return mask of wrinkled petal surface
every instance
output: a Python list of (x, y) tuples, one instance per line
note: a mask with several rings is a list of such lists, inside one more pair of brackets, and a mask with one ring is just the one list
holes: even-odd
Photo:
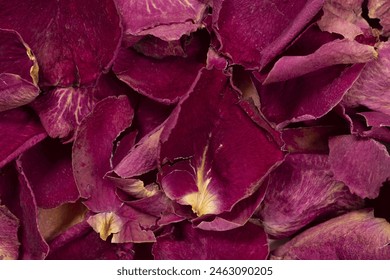
[(307, 230), (280, 247), (276, 251), (272, 253), (271, 259), (289, 259), (312, 260), (326, 259), (331, 260), (346, 260), (361, 259), (365, 260), (372, 259), (390, 259), (390, 246), (388, 246), (390, 239), (390, 225), (386, 220), (379, 218), (375, 218), (372, 211), (362, 210), (348, 213), (336, 218), (334, 218)]
[(317, 219), (336, 214), (340, 212), (358, 208), (363, 206), (363, 200), (357, 196), (350, 193), (349, 189), (342, 183), (336, 180), (330, 170), (328, 160), (328, 156), (324, 155), (306, 154), (296, 154), (287, 156), (284, 162), (273, 171), (269, 176), (268, 187), (266, 195), (260, 209), (259, 213), (266, 232), (274, 237), (281, 238), (289, 236), (296, 232)]

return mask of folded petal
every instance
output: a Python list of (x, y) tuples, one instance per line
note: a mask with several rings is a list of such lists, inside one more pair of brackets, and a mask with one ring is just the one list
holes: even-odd
[(131, 125), (134, 112), (129, 100), (125, 95), (118, 97), (109, 97), (99, 102), (94, 109), (81, 123), (77, 131), (72, 153), (72, 164), (74, 177), (81, 196), (86, 199), (85, 204), (89, 209), (95, 212), (108, 211), (113, 211), (119, 208), (121, 203), (115, 192), (116, 187), (113, 182), (103, 176), (111, 169), (110, 160), (113, 152), (115, 139), (127, 128)]
[(240, 64), (247, 68), (262, 68), (267, 64), (285, 48), (312, 19), (319, 11), (324, 1), (312, 0), (303, 0), (291, 2), (279, 1), (273, 1), (225, 0), (222, 3), (214, 28), (218, 34), (222, 45), (221, 51), (231, 57), (233, 63)]
[(38, 96), (39, 92), (38, 87), (31, 83), (23, 79), (19, 76), (14, 74), (4, 73), (0, 73), (0, 112), (3, 111), (12, 109), (28, 104), (34, 100)]
[(195, 32), (190, 38), (186, 49), (187, 57), (169, 56), (159, 59), (142, 55), (131, 48), (126, 49), (122, 48), (119, 52), (117, 59), (115, 61), (113, 69), (118, 78), (140, 93), (156, 101), (166, 104), (176, 103), (180, 98), (186, 94), (197, 77), (200, 69), (205, 65), (209, 39), (206, 31)]
[(334, 65), (341, 64), (346, 64), (365, 63), (377, 57), (377, 53), (374, 48), (374, 47), (358, 43), (355, 41), (345, 40), (335, 40), (323, 45), (313, 53), (306, 56), (284, 56), (277, 61), (268, 75), (263, 84), (285, 81)]
[(21, 37), (16, 31), (12, 30), (6, 30), (0, 29), (0, 74), (4, 73), (8, 73), (18, 75), (22, 79), (32, 84), (37, 85), (38, 81), (38, 75), (39, 67), (36, 58), (32, 52), (29, 46), (25, 43)]

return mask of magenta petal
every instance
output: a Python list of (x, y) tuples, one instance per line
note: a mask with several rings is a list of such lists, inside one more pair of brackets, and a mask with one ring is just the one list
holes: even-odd
[(99, 233), (101, 238), (105, 241), (111, 234), (112, 236), (111, 243), (123, 243), (130, 242), (134, 243), (155, 242), (155, 237), (152, 230), (157, 226), (157, 221), (169, 205), (169, 201), (162, 192), (159, 192), (154, 195), (137, 200), (128, 202), (124, 204), (115, 212), (102, 212), (90, 217), (87, 221), (95, 231)]
[(132, 46), (136, 51), (145, 55), (151, 57), (159, 59), (169, 56), (176, 56), (185, 57), (186, 53), (183, 46), (184, 45), (181, 40), (168, 41), (168, 42), (152, 36), (146, 36)]
[(102, 241), (98, 234), (94, 232), (92, 228), (84, 221), (72, 227), (62, 234), (54, 239), (50, 244), (50, 252), (47, 259), (70, 260), (129, 260), (133, 259), (134, 253), (133, 248), (133, 244), (129, 243), (125, 244), (113, 244), (108, 241)]
[(115, 168), (114, 172), (121, 177), (125, 178), (129, 178), (142, 175), (156, 168), (158, 163), (158, 154), (160, 147), (160, 137), (164, 127), (159, 127), (153, 131), (149, 134), (142, 138), (138, 144), (132, 147), (132, 148), (129, 152), (119, 163)]
[(101, 76), (96, 86), (85, 88), (72, 87), (62, 88), (58, 87), (45, 93), (37, 98), (31, 105), (40, 117), (42, 123), (51, 138), (72, 138), (75, 131), (82, 121), (92, 110), (98, 101), (108, 96), (118, 96), (122, 94), (126, 95), (133, 92), (125, 84), (121, 82), (112, 74), (109, 74)]
[(187, 47), (187, 57), (170, 56), (159, 59), (145, 56), (132, 49), (120, 49), (118, 56), (114, 64), (113, 70), (120, 80), (124, 82), (140, 93), (156, 101), (166, 104), (175, 103), (188, 92), (192, 84), (197, 78), (199, 70), (205, 65), (208, 45), (203, 43), (203, 41), (208, 41), (207, 34), (203, 31), (193, 34)]
[(20, 174), (19, 177), (19, 191), (20, 211), (17, 215), (21, 222), (21, 254), (20, 258), (23, 259), (32, 260), (36, 259), (39, 260), (44, 259), (47, 255), (49, 251), (49, 247), (43, 238), (40, 232), (38, 225), (38, 211), (36, 201), (33, 192), (29, 183), (24, 173), (19, 160), (17, 163)]
[(353, 40), (357, 36), (364, 33), (365, 31), (370, 29), (369, 25), (366, 21), (362, 16), (362, 12), (363, 0), (354, 0), (350, 1), (336, 0), (331, 1), (325, 1), (323, 9), (324, 13), (318, 23), (319, 27), (324, 31), (331, 32), (343, 35), (346, 39)]
[(238, 202), (233, 208), (230, 212), (219, 214), (221, 215), (216, 216), (210, 220), (206, 218), (205, 220), (201, 217), (191, 222), (196, 225), (196, 228), (207, 230), (224, 231), (229, 230), (243, 226), (251, 218), (258, 207), (263, 200), (267, 188), (259, 188), (256, 192), (249, 197)]
[(8, 73), (18, 75), (22, 79), (32, 84), (37, 85), (38, 81), (38, 72), (39, 68), (35, 57), (32, 53), (31, 49), (27, 45), (22, 39), (18, 33), (12, 30), (6, 30), (0, 29), (0, 74), (4, 73)]
[(16, 32), (7, 30), (0, 29), (0, 111), (12, 109), (29, 103), (37, 97), (39, 93), (39, 88), (36, 86), (38, 81), (38, 66), (35, 58), (30, 49)]
[(143, 98), (141, 97), (139, 101), (137, 109), (135, 113), (135, 120), (137, 129), (139, 133), (138, 138), (140, 139), (151, 132), (164, 122), (168, 117), (172, 111), (172, 106), (167, 106), (152, 100), (148, 98)]
[(94, 0), (78, 1), (25, 1), (19, 0), (13, 2), (1, 1), (0, 20), (0, 28), (16, 30), (30, 46), (37, 58), (40, 68), (40, 85), (51, 86), (89, 85), (93, 84), (103, 71), (108, 69), (114, 57), (121, 40), (121, 28), (119, 15), (113, 0), (98, 1)]
[(117, 233), (113, 234), (112, 243), (118, 243), (131, 242), (136, 243), (151, 242), (155, 242), (155, 236), (152, 230), (157, 225), (157, 221), (161, 216), (162, 212), (166, 209), (168, 201), (163, 193), (160, 192), (155, 195), (138, 200), (126, 203), (117, 213), (121, 218), (123, 222), (122, 229)]
[(330, 260), (345, 260), (360, 259), (364, 260), (373, 259), (390, 259), (390, 246), (388, 246), (390, 239), (390, 225), (385, 219), (375, 218), (372, 211), (362, 210), (348, 213), (320, 224), (305, 231), (294, 238), (290, 241), (276, 249), (272, 254), (271, 259), (288, 259), (311, 260), (327, 259)]
[(355, 107), (361, 105), (362, 105), (376, 111), (381, 112), (386, 114), (390, 114), (390, 103), (388, 97), (390, 94), (390, 43), (386, 42), (380, 44), (378, 48), (378, 59), (368, 62), (365, 66), (361, 74), (357, 80), (348, 91), (343, 100), (347, 106)]
[(0, 225), (1, 223), (0, 232), (0, 260), (14, 260), (18, 258), (20, 244), (18, 240), (18, 234), (17, 236), (19, 226), (19, 222), (18, 218), (11, 213), (6, 206), (0, 205)]
[(235, 259), (246, 260), (259, 260), (266, 259), (268, 255), (267, 237), (262, 228), (251, 223), (248, 223), (242, 227), (228, 231), (223, 232), (205, 231), (193, 228), (191, 224), (187, 222), (183, 222), (174, 226), (173, 232), (164, 235), (157, 238), (157, 242), (153, 245), (153, 254), (155, 259), (162, 260), (231, 260)]
[(134, 113), (128, 98), (124, 96), (119, 97), (109, 97), (99, 102), (91, 113), (82, 121), (76, 134), (76, 138), (73, 146), (72, 157), (73, 171), (77, 186), (82, 197), (88, 200), (85, 203), (88, 208), (94, 212), (111, 211), (118, 209), (121, 203), (115, 192), (115, 186), (113, 182), (103, 176), (111, 169), (110, 160), (113, 152), (114, 146), (113, 142), (118, 136), (122, 132), (131, 125)]
[(74, 180), (72, 169), (72, 164), (71, 155), (72, 151), (71, 145), (66, 145), (62, 144), (57, 140), (47, 139), (26, 151), (20, 158), (21, 165), (28, 180), (34, 193), (38, 207), (43, 208), (54, 208), (65, 203), (74, 202), (79, 198), (79, 193)]
[(378, 196), (380, 188), (385, 181), (390, 177), (390, 157), (385, 146), (371, 139), (359, 139), (351, 135), (345, 135), (332, 138), (329, 142), (330, 153), (329, 154), (329, 160), (331, 167), (336, 179), (342, 181), (348, 186), (352, 193), (356, 194), (363, 198), (374, 198)]
[(22, 153), (37, 143), (43, 140), (47, 136), (39, 121), (33, 113), (23, 108), (18, 108), (16, 109), (10, 110), (0, 113), (0, 130), (2, 134), (0, 138), (0, 168), (10, 162)]
[(358, 115), (362, 115), (365, 118), (367, 126), (378, 127), (390, 127), (390, 116), (387, 114), (382, 113), (373, 111), (374, 112), (364, 112), (358, 113)]
[[(185, 158), (192, 157), (172, 165), (167, 165), (160, 176), (162, 187), (169, 197), (184, 205), (191, 205), (194, 212), (199, 216), (210, 214), (219, 214), (225, 211), (231, 211), (233, 206), (239, 201), (249, 196), (255, 192), (261, 180), (277, 162), (281, 160), (283, 156), (278, 146), (269, 138), (267, 133), (260, 128), (247, 116), (238, 103), (238, 95), (230, 86), (229, 78), (218, 70), (204, 71), (189, 97), (180, 104), (180, 111), (177, 117), (177, 122), (170, 133), (168, 139), (163, 141), (161, 148), (161, 158), (162, 162), (179, 160)], [(185, 181), (192, 180), (192, 184), (182, 184), (183, 178), (181, 171), (186, 171), (191, 175), (187, 175)], [(169, 175), (169, 181), (163, 178)]]
[(194, 0), (185, 0), (173, 1), (168, 3), (163, 0), (157, 0), (153, 1), (145, 0), (115, 0), (119, 11), (123, 19), (124, 31), (126, 36), (133, 35), (153, 35), (167, 41), (175, 40), (179, 39), (182, 35), (191, 33), (200, 27), (200, 23), (206, 8), (204, 1)]
[(274, 237), (281, 238), (290, 236), (315, 220), (337, 214), (341, 212), (362, 207), (364, 201), (357, 196), (350, 193), (349, 189), (342, 183), (336, 180), (331, 172), (327, 155), (294, 154), (286, 157), (284, 162), (273, 171), (269, 176), (268, 187), (266, 195), (259, 211), (260, 218), (267, 233)]
[(346, 64), (365, 63), (377, 57), (377, 53), (373, 47), (344, 39), (345, 40), (335, 40), (323, 45), (313, 53), (305, 56), (284, 56), (277, 61), (271, 70), (264, 82), (264, 84), (285, 81), (334, 65), (341, 64)]
[(36, 86), (17, 75), (6, 73), (0, 73), (0, 112), (3, 111), (16, 108), (30, 103), (32, 101), (38, 96), (40, 90)]
[(285, 82), (275, 83), (263, 86), (256, 84), (262, 101), (262, 111), (269, 121), (276, 124), (281, 128), (292, 122), (296, 122), (316, 119), (325, 115), (333, 109), (342, 99), (344, 95), (356, 80), (361, 72), (363, 67), (360, 63), (347, 68), (341, 65), (334, 66), (319, 70)]
[(273, 1), (225, 0), (222, 3), (215, 29), (219, 35), (222, 45), (222, 51), (231, 57), (234, 63), (240, 64), (248, 68), (262, 68), (267, 64), (287, 46), (296, 36), (312, 19), (319, 11), (324, 1), (303, 0), (291, 2), (281, 1)]

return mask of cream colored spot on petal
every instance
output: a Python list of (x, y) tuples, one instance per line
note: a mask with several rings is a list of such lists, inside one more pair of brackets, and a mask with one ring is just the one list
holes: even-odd
[(185, 195), (182, 199), (183, 202), (192, 206), (192, 211), (198, 216), (202, 216), (208, 214), (215, 214), (218, 210), (218, 203), (217, 196), (211, 192), (210, 193), (209, 186), (212, 178), (208, 176), (209, 171), (205, 173), (206, 157), (208, 147), (207, 145), (203, 153), (202, 158), (200, 165), (196, 168), (196, 185), (199, 191)]
[(39, 77), (39, 67), (36, 58), (32, 52), (32, 50), (27, 46), (25, 46), (27, 51), (27, 54), (29, 58), (33, 63), (33, 65), (30, 69), (30, 75), (34, 84), (34, 85), (38, 85)]
[(118, 216), (113, 212), (106, 212), (104, 213), (100, 213), (90, 217), (87, 222), (88, 222), (95, 231), (100, 234), (100, 238), (103, 240), (107, 240), (108, 237), (112, 234), (114, 234), (120, 232), (123, 226), (123, 223), (120, 217)]
[(157, 184), (153, 184), (146, 186), (145, 186), (143, 181), (138, 179), (133, 179), (135, 180), (129, 180), (127, 185), (123, 186), (123, 190), (127, 193), (135, 197), (135, 198), (139, 198), (150, 197), (154, 195), (158, 192), (158, 188)]

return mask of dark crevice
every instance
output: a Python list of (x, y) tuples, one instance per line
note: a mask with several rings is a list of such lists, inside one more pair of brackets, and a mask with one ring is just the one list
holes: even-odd
[(362, 16), (368, 23), (371, 27), (380, 30), (382, 30), (382, 27), (380, 23), (380, 20), (376, 18), (370, 18), (368, 14), (369, 13), (368, 8), (368, 0), (364, 0), (362, 6)]

